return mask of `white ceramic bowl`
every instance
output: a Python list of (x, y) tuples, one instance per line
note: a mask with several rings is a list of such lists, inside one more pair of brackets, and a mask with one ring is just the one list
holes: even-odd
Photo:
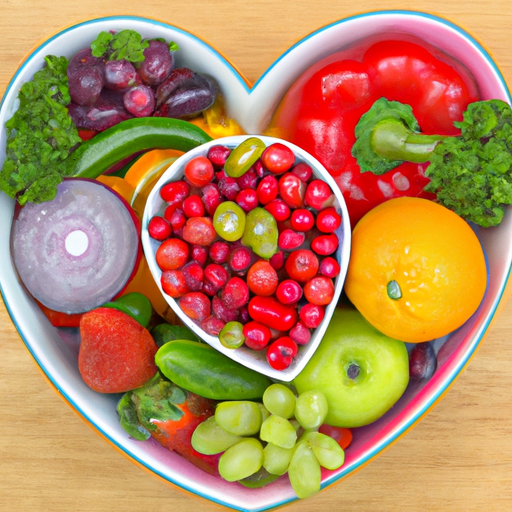
[[(298, 76), (320, 58), (362, 39), (382, 34), (410, 33), (420, 37), (458, 59), (475, 76), (483, 99), (498, 98), (510, 102), (510, 95), (499, 69), (486, 49), (472, 36), (453, 23), (429, 14), (404, 11), (385, 11), (367, 13), (347, 18), (321, 28), (298, 42), (284, 53), (251, 88), (231, 63), (205, 42), (181, 29), (156, 21), (129, 16), (106, 17), (69, 27), (45, 40), (27, 56), (8, 85), (0, 107), (0, 162), (4, 160), (5, 144), (4, 124), (17, 107), (17, 91), (42, 65), (45, 54), (71, 55), (92, 41), (101, 30), (137, 29), (143, 36), (162, 37), (176, 41), (180, 46), (178, 63), (212, 75), (219, 82), (231, 116), (238, 120), (247, 133), (261, 133), (282, 95)], [(95, 393), (84, 384), (77, 370), (78, 339), (71, 333), (53, 328), (19, 283), (12, 262), (8, 243), (14, 206), (14, 202), (2, 194), (0, 203), (0, 287), (7, 309), (26, 346), (43, 372), (62, 397), (102, 435), (130, 458), (163, 479), (197, 495), (236, 510), (259, 511), (281, 506), (297, 499), (285, 477), (263, 489), (249, 490), (234, 483), (227, 483), (204, 473), (152, 441), (140, 442), (132, 440), (120, 427), (116, 411), (118, 397)], [(346, 454), (346, 462), (340, 470), (326, 473), (321, 484), (324, 488), (342, 479), (364, 465), (402, 435), (430, 409), (455, 380), (479, 347), (500, 306), (508, 297), (507, 288), (512, 259), (512, 218), (509, 210), (501, 226), (477, 232), (488, 256), (490, 275), (488, 291), (479, 309), (466, 324), (450, 336), (437, 341), (438, 370), (427, 384), (412, 384), (394, 408), (372, 425), (354, 430), (354, 439)]]
[(283, 140), (265, 136), (258, 136), (267, 146), (277, 141), (291, 148), (296, 156), (296, 163), (303, 162), (311, 165), (315, 179), (321, 179), (329, 184), (336, 196), (335, 207), (344, 221), (336, 233), (340, 243), (334, 255), (340, 264), (340, 272), (335, 281), (335, 290), (332, 302), (325, 309), (325, 316), (322, 322), (312, 333), (312, 337), (308, 344), (299, 347), (298, 353), (289, 367), (283, 370), (275, 370), (267, 363), (265, 351), (255, 351), (243, 346), (235, 350), (227, 348), (221, 344), (218, 338), (207, 333), (181, 310), (178, 301), (163, 292), (161, 284), (161, 271), (156, 262), (155, 255), (160, 243), (149, 236), (147, 228), (150, 219), (156, 215), (162, 216), (167, 204), (161, 199), (159, 191), (166, 183), (183, 179), (185, 165), (196, 156), (206, 156), (210, 147), (219, 144), (234, 148), (249, 136), (234, 136), (214, 140), (189, 151), (175, 161), (162, 175), (152, 190), (148, 197), (142, 221), (142, 242), (148, 265), (155, 280), (166, 300), (185, 325), (186, 325), (209, 344), (232, 359), (250, 368), (275, 379), (288, 382), (294, 379), (307, 363), (318, 346), (328, 325), (341, 293), (349, 262), (351, 230), (348, 213), (343, 196), (332, 178), (321, 164), (309, 154), (295, 145)]

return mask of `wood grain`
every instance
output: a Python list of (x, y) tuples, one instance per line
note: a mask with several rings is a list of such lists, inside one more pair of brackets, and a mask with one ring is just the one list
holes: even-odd
[[(512, 510), (512, 316), (512, 303), (508, 303), (477, 354), (443, 400), (406, 436), (358, 473), (306, 501), (293, 503), (285, 510), (316, 512), (329, 510), (364, 511), (433, 511)], [(2, 302), (0, 312), (0, 511), (66, 512), (143, 511), (220, 511), (218, 506), (191, 496), (155, 478), (137, 467), (114, 450), (74, 413), (49, 386), (21, 341)], [(156, 0), (137, 1), (125, 0), (116, 7), (99, 0), (56, 2), (37, 0), (0, 0), (0, 25), (1, 43), (0, 90), (1, 94), (20, 61), (40, 40), (65, 26), (87, 19), (113, 14), (135, 14), (154, 17), (174, 24), (201, 36), (230, 58), (253, 83), (279, 55), (296, 41), (317, 28), (348, 15), (367, 10), (412, 8), (409, 2), (360, 1), (357, 5), (350, 1), (308, 0), (255, 1), (241, 0), (189, 0), (178, 4)], [(512, 17), (509, 0), (496, 0), (491, 4), (471, 0), (425, 1), (414, 2), (414, 8), (435, 13), (460, 24), (483, 42), (494, 56), (508, 82), (512, 84), (512, 53), (510, 49)]]

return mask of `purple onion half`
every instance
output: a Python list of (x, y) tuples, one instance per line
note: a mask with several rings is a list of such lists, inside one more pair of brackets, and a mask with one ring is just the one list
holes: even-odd
[(56, 197), (51, 201), (38, 204), (26, 204), (19, 212), (13, 223), (11, 238), (11, 246), (14, 263), (21, 280), (29, 292), (45, 306), (53, 310), (71, 314), (88, 311), (109, 301), (123, 289), (132, 276), (140, 259), (140, 233), (127, 203), (108, 187), (94, 180), (80, 179), (66, 179), (59, 184)]

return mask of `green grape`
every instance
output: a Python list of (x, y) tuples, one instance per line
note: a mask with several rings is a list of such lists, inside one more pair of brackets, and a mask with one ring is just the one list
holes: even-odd
[(270, 415), (270, 413), (266, 407), (262, 403), (256, 402), (256, 403), (260, 409), (260, 410), (262, 417), (262, 422), (267, 419)]
[(217, 424), (214, 416), (211, 416), (197, 426), (192, 435), (191, 442), (193, 448), (200, 453), (208, 455), (219, 454), (242, 439), (240, 436), (234, 435), (226, 431)]
[(262, 417), (260, 408), (255, 402), (249, 401), (226, 401), (218, 404), (215, 413), (215, 420), (219, 426), (231, 434), (241, 436), (250, 436), (258, 433), (262, 424)]
[(240, 441), (226, 450), (220, 457), (218, 466), (219, 474), (226, 480), (231, 482), (243, 479), (248, 477), (259, 471), (262, 466), (263, 460), (263, 448), (261, 442), (254, 438), (245, 438)]
[(300, 443), (304, 441), (309, 444), (319, 463), (323, 467), (330, 470), (338, 469), (344, 462), (345, 457), (343, 449), (340, 446), (333, 438), (319, 432), (308, 432), (301, 438)]
[(318, 429), (324, 421), (327, 415), (328, 409), (328, 403), (326, 397), (321, 391), (313, 390), (309, 390), (302, 393), (298, 396), (295, 411), (295, 417), (304, 429)]
[(236, 203), (232, 201), (224, 201), (216, 208), (213, 219), (213, 225), (216, 232), (220, 237), (229, 242), (233, 242), (241, 238), (244, 232), (246, 221), (246, 214), (242, 208)]
[(293, 489), (299, 498), (305, 498), (319, 491), (321, 483), (321, 470), (320, 465), (308, 442), (301, 442), (297, 444), (290, 462), (288, 470), (289, 479)]
[(290, 461), (294, 452), (294, 448), (283, 448), (272, 443), (267, 443), (263, 450), (263, 466), (267, 471), (269, 473), (275, 475), (282, 475), (287, 472)]
[(270, 413), (278, 415), (287, 419), (291, 418), (294, 414), (296, 402), (296, 398), (291, 389), (284, 385), (279, 383), (276, 383), (269, 386), (265, 391), (262, 398), (263, 403)]
[(239, 322), (235, 321), (231, 321), (226, 323), (219, 333), (219, 340), (224, 347), (234, 349), (239, 347), (243, 344), (245, 340), (245, 336), (243, 334), (243, 325)]
[(250, 168), (259, 158), (265, 149), (265, 143), (260, 139), (256, 137), (249, 137), (232, 150), (225, 163), (224, 170), (227, 176), (237, 178), (246, 173)]
[(287, 448), (289, 449), (294, 447), (297, 440), (297, 433), (295, 429), (288, 419), (275, 415), (270, 415), (261, 425), (260, 436), (261, 440), (272, 443), (283, 448)]

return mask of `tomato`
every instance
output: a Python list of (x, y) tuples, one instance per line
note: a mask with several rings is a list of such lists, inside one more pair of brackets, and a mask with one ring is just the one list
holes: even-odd
[[(478, 100), (478, 93), (472, 77), (456, 62), (424, 42), (408, 40), (381, 40), (366, 48), (357, 48), (328, 56), (317, 63), (304, 73), (289, 90), (281, 102), (266, 132), (297, 144), (317, 158), (334, 178), (344, 195), (352, 225), (373, 207), (392, 198), (405, 196), (435, 198), (423, 190), (429, 179), (423, 174), (428, 164), (405, 163), (380, 177), (368, 172), (362, 173), (351, 152), (355, 139), (354, 129), (360, 118), (376, 100), (382, 97), (411, 105), (423, 133), (456, 134), (453, 122), (462, 120), (462, 114), (469, 103)], [(351, 52), (355, 58), (347, 58)]]
[(376, 207), (362, 218), (353, 230), (350, 262), (345, 282), (345, 292), (349, 299), (371, 325), (389, 337), (412, 343), (428, 341), (447, 335), (462, 325), (477, 309), (485, 292), (487, 280), (487, 272), (484, 252), (477, 237), (467, 222), (452, 211), (434, 202), (419, 198), (398, 198), (386, 202)]

